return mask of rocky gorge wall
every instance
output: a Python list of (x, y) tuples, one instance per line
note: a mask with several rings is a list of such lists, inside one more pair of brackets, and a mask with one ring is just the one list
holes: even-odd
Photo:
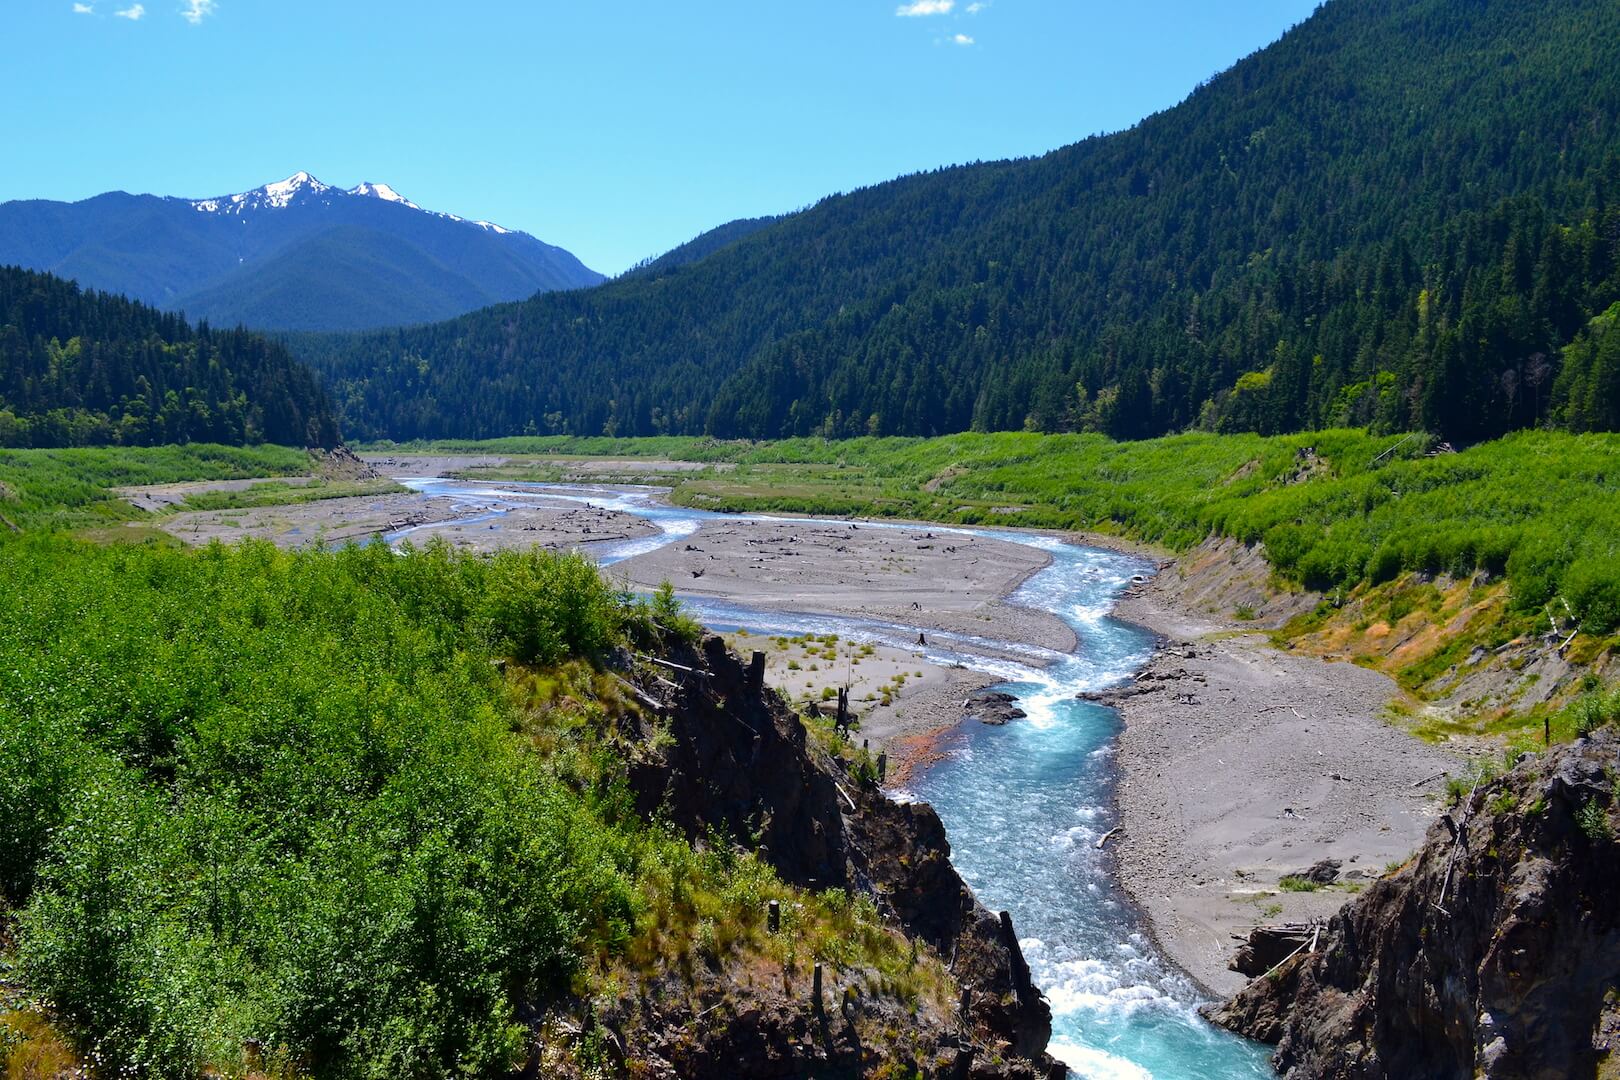
[(1432, 827), (1414, 859), (1373, 884), (1329, 920), (1311, 948), (1285, 960), (1212, 1013), (1213, 1020), (1239, 1033), (1277, 1045), (1274, 1063), (1284, 1077), (1382, 1080), (1408, 1077), (1548, 1080), (1620, 1075), (1620, 844), (1615, 839), (1616, 802), (1620, 787), (1620, 733), (1610, 728), (1542, 755), (1529, 756), (1505, 776), (1480, 786)]
[(727, 1007), (699, 1017), (690, 988), (673, 977), (639, 988), (595, 1017), (607, 1030), (616, 1068), (648, 1077), (843, 1077), (905, 1075), (1021, 1080), (1064, 1076), (1066, 1069), (1044, 1052), (1051, 1030), (1050, 1007), (1031, 980), (1008, 915), (984, 909), (950, 864), (950, 846), (937, 814), (924, 803), (896, 803), (812, 740), (803, 722), (713, 635), (669, 654), (659, 675), (636, 679), (643, 700), (659, 705), (660, 738), (647, 737), (630, 768), (629, 782), (639, 813), (660, 815), (697, 842), (716, 835), (753, 838), (760, 854), (787, 883), (818, 890), (839, 889), (872, 897), (881, 913), (923, 949), (936, 952), (966, 995), (965, 1015), (903, 1014), (879, 998), (829, 994), (824, 1004), (761, 982), (742, 992), (726, 986)]

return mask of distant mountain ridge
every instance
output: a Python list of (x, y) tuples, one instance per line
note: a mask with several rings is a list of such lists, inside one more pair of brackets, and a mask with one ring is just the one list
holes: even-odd
[(427, 322), (547, 291), (591, 286), (605, 279), (565, 250), (497, 224), (423, 209), (388, 185), (367, 181), (347, 189), (331, 186), (301, 170), (283, 180), (233, 195), (193, 199), (112, 192), (74, 203), (26, 199), (0, 204), (0, 262), (48, 272), (211, 323), (269, 330), (353, 330)]
[(752, 218), (736, 219), (708, 230), (696, 237), (660, 255), (646, 259), (632, 267), (621, 276), (656, 276), (700, 261), (720, 250), (782, 220), (781, 214)]

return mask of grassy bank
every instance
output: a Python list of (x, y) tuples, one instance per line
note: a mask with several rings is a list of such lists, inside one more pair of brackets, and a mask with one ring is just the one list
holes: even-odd
[(309, 483), (292, 484), (285, 481), (268, 480), (240, 490), (215, 490), (192, 492), (185, 497), (178, 509), (193, 511), (216, 511), (292, 505), (334, 499), (400, 493), (408, 489), (388, 479), (362, 480), (329, 480), (314, 477)]
[(206, 444), (179, 446), (63, 449), (55, 450), (0, 450), (0, 515), (21, 530), (95, 528), (149, 517), (112, 493), (112, 488), (203, 480), (220, 480), (303, 475), (311, 470), (311, 459), (304, 450), (278, 446), (234, 447)]

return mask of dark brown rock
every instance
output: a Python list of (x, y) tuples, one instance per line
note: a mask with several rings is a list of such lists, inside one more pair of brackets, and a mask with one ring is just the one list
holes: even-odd
[(1614, 837), (1618, 732), (1606, 728), (1593, 737), (1525, 761), (1502, 779), (1484, 785), (1430, 831), (1416, 858), (1395, 874), (1376, 881), (1331, 919), (1314, 953), (1298, 955), (1267, 978), (1259, 978), (1211, 1014), (1218, 1024), (1277, 1045), (1274, 1063), (1284, 1077), (1546, 1080), (1611, 1074), (1620, 1063), (1614, 1056), (1615, 1003), (1620, 992), (1620, 847)]
[(1320, 929), (1319, 924), (1304, 923), (1273, 926), (1261, 926), (1253, 928), (1244, 944), (1237, 949), (1229, 965), (1230, 969), (1252, 977), (1264, 975), (1303, 948), (1308, 948)]
[(1342, 861), (1335, 859), (1322, 859), (1310, 867), (1295, 872), (1292, 876), (1320, 885), (1330, 884), (1338, 879), (1342, 865)]
[(987, 724), (997, 726), (1004, 725), (1012, 720), (1025, 718), (1028, 714), (1016, 705), (1018, 699), (1012, 695), (1004, 692), (988, 690), (980, 690), (970, 695), (965, 702), (964, 710), (966, 715)]
[[(1050, 1007), (1033, 983), (1008, 917), (991, 913), (980, 904), (950, 863), (950, 847), (937, 813), (925, 803), (895, 803), (875, 787), (856, 784), (810, 743), (802, 721), (770, 689), (751, 683), (748, 668), (711, 634), (699, 646), (674, 652), (662, 691), (669, 737), (631, 763), (630, 786), (640, 812), (660, 815), (697, 841), (716, 832), (738, 839), (757, 837), (761, 852), (785, 882), (818, 889), (843, 888), (870, 896), (902, 929), (949, 961), (952, 974), (971, 994), (971, 1029), (984, 1049), (971, 1057), (970, 1077), (1027, 1080), (1063, 1075), (1063, 1067), (1044, 1053), (1051, 1029)], [(750, 1007), (707, 1022), (706, 1035), (679, 1043), (680, 1061), (653, 1047), (648, 1053), (675, 1069), (669, 1076), (858, 1076), (872, 1049), (838, 1044), (837, 1031), (847, 1026), (833, 1007), (828, 1031), (817, 1031), (806, 1002), (779, 1001), (764, 993)], [(677, 1009), (657, 1025), (690, 1026)], [(882, 1008), (882, 1004), (864, 998), (849, 1005), (858, 1011)], [(938, 1063), (912, 1062), (928, 1075), (940, 1075)], [(1010, 1056), (990, 1052), (996, 1043), (1006, 1043)], [(968, 1061), (952, 1047), (949, 1061)], [(916, 1025), (910, 1017), (895, 1019), (903, 1027)]]

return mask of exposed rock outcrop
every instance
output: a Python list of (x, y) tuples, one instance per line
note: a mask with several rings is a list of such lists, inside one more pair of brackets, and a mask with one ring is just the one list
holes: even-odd
[[(929, 1033), (934, 1061), (916, 1063), (928, 1075), (1023, 1078), (1062, 1076), (1066, 1070), (1044, 1053), (1051, 1029), (1050, 1007), (1034, 986), (1008, 916), (986, 910), (954, 871), (943, 826), (933, 808), (921, 803), (895, 803), (870, 783), (862, 783), (812, 743), (802, 721), (712, 635), (697, 648), (671, 654), (665, 677), (640, 689), (649, 698), (661, 699), (669, 738), (631, 764), (630, 785), (640, 811), (660, 814), (696, 839), (716, 830), (735, 838), (756, 837), (761, 853), (785, 881), (814, 889), (841, 888), (869, 895), (908, 935), (934, 949), (970, 996), (969, 1016), (960, 1030)], [(763, 992), (724, 1024), (694, 1025), (676, 1003), (670, 1016), (640, 1028), (647, 1037), (666, 1021), (690, 1034), (678, 1047), (641, 1044), (640, 1054), (668, 1065), (668, 1076), (859, 1076), (870, 1062), (864, 1049), (851, 1041), (853, 1026), (816, 1014), (808, 1005)], [(881, 1002), (851, 1002), (849, 1009), (881, 1008)]]
[(1397, 872), (1376, 882), (1332, 918), (1312, 951), (1301, 951), (1213, 1012), (1213, 1020), (1243, 1034), (1277, 1044), (1274, 1064), (1289, 1078), (1469, 1078), (1548, 1080), (1616, 1074), (1620, 1036), (1620, 845), (1615, 838), (1617, 775), (1620, 771), (1620, 731), (1608, 730), (1524, 761), (1506, 776), (1481, 786), (1431, 829), (1418, 856)]
[(308, 452), (310, 456), (314, 473), (327, 480), (357, 481), (382, 479), (382, 475), (372, 464), (358, 457), (346, 446), (340, 445), (332, 449), (310, 448)]
[(1027, 713), (1016, 705), (1017, 699), (1013, 694), (985, 689), (971, 693), (964, 703), (964, 714), (983, 723), (994, 726), (1004, 725), (1013, 720), (1026, 718)]

